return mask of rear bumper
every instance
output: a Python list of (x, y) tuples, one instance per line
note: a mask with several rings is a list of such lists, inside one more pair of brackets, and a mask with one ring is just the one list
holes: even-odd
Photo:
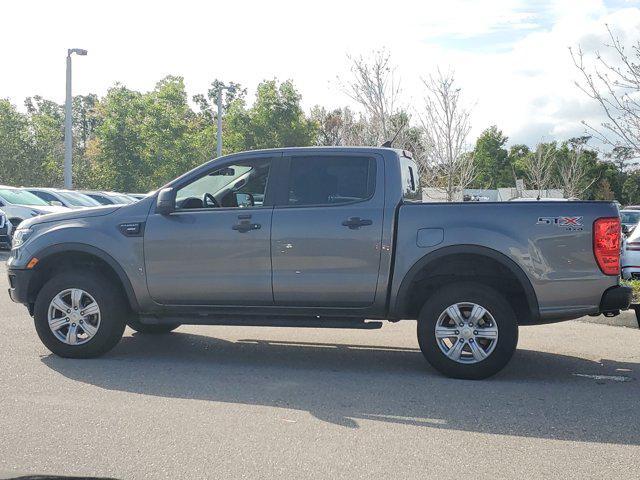
[(8, 272), (9, 287), (8, 292), (11, 299), (16, 303), (29, 304), (29, 284), (33, 274), (33, 270), (19, 269), (9, 269)]
[(619, 313), (620, 310), (628, 309), (632, 298), (632, 290), (630, 287), (618, 285), (610, 288), (604, 292), (600, 304), (600, 313)]

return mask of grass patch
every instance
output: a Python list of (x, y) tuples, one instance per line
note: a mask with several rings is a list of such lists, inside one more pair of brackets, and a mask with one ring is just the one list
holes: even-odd
[(640, 303), (640, 280), (624, 280), (623, 279), (622, 284), (632, 287), (633, 293), (632, 303)]

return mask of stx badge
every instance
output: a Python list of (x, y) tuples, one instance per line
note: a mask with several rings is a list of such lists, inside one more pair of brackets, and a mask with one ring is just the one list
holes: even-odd
[(537, 223), (539, 225), (554, 225), (558, 227), (563, 228), (567, 230), (583, 230), (583, 216), (560, 216), (558, 217), (539, 217)]

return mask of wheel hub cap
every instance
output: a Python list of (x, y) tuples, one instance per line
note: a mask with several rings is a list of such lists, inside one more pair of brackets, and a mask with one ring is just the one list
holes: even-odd
[(68, 345), (79, 345), (88, 342), (98, 331), (101, 319), (100, 309), (94, 298), (84, 290), (74, 288), (61, 291), (51, 300), (48, 310), (48, 322), (50, 330), (58, 340)]
[(442, 312), (437, 321), (435, 331), (436, 341), (441, 351), (450, 359), (459, 363), (471, 364), (483, 361), (492, 353), (496, 346), (498, 338), (498, 327), (494, 318), (488, 310), (477, 304), (470, 302), (460, 302), (450, 306)]

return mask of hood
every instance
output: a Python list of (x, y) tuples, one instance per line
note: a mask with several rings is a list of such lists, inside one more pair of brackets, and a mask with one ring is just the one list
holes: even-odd
[[(68, 209), (65, 207), (46, 207), (48, 209), (55, 209), (54, 212), (61, 212), (59, 213), (48, 213), (26, 220), (20, 224), (20, 227), (28, 228), (34, 225), (45, 223), (85, 218), (102, 216), (110, 214), (122, 207), (122, 205), (112, 205), (110, 206), (105, 206), (73, 210)], [(38, 207), (36, 210), (44, 210), (45, 207)]]

